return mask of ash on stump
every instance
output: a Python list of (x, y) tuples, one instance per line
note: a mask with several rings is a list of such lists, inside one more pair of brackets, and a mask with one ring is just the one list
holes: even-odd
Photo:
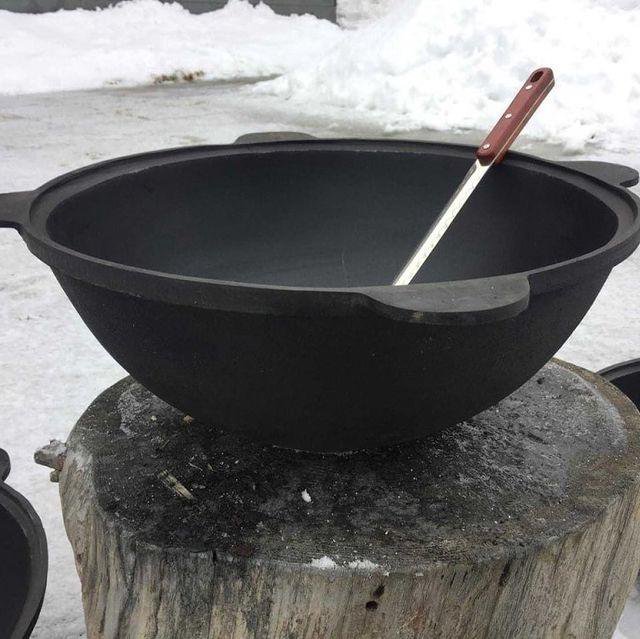
[(591, 373), (555, 361), (503, 402), (473, 419), (430, 438), (386, 450), (337, 456), (300, 453), (255, 445), (191, 420), (159, 400), (128, 377), (97, 398), (72, 431), (60, 480), (63, 515), (81, 579), (88, 638), (256, 638), (419, 638), (610, 637), (640, 565), (640, 415), (621, 393)]

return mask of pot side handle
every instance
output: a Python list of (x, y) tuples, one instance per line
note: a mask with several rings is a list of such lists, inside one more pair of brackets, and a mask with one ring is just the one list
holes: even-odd
[(614, 163), (584, 160), (578, 160), (576, 161), (558, 162), (559, 165), (584, 173), (594, 178), (599, 179), (615, 186), (630, 187), (637, 185), (639, 181), (639, 174), (637, 170), (627, 166)]
[(515, 274), (498, 277), (448, 282), (421, 284), (413, 284), (399, 287), (389, 286), (361, 289), (363, 296), (363, 305), (381, 315), (394, 320), (416, 323), (447, 325), (469, 325), (490, 323), (515, 317), (527, 309), (529, 305), (530, 289), (528, 278), (524, 275)]
[(0, 228), (14, 228), (21, 231), (28, 221), (29, 213), (33, 195), (31, 191), (19, 192), (0, 194)]
[(242, 135), (235, 140), (233, 144), (246, 144), (265, 143), (287, 141), (292, 141), (310, 139), (317, 139), (316, 137), (306, 133), (289, 131), (275, 131), (273, 132), (263, 132), (251, 133)]

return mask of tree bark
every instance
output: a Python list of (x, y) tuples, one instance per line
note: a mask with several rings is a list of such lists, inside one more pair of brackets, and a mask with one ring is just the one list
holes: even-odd
[(387, 450), (339, 455), (317, 455), (258, 446), (194, 421), (157, 399), (128, 377), (100, 395), (79, 421), (70, 436), (59, 484), (63, 513), (81, 581), (88, 638), (188, 639), (453, 638), (524, 638), (543, 637), (610, 638), (640, 566), (640, 416), (629, 400), (596, 375), (560, 362), (551, 362), (536, 377), (496, 407), (428, 439)]

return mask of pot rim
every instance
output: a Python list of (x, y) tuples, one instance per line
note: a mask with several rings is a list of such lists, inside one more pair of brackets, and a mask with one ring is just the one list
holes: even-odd
[[(637, 182), (637, 173), (631, 169), (608, 163), (558, 163), (510, 151), (504, 163), (561, 179), (599, 199), (617, 218), (617, 229), (605, 245), (575, 258), (522, 272), (485, 278), (415, 284), (399, 287), (388, 285), (337, 288), (297, 287), (231, 281), (181, 275), (137, 267), (90, 256), (55, 242), (48, 234), (47, 222), (51, 213), (65, 200), (87, 189), (123, 175), (214, 156), (302, 152), (310, 149), (328, 151), (424, 153), (462, 157), (472, 162), (476, 148), (468, 145), (392, 140), (332, 139), (306, 139), (249, 144), (209, 145), (176, 148), (125, 156), (87, 166), (55, 178), (34, 191), (23, 194), (26, 206), (18, 227), (30, 250), (54, 270), (76, 279), (122, 293), (172, 304), (230, 311), (280, 315), (307, 316), (311, 315), (340, 316), (373, 312), (394, 320), (433, 324), (474, 324), (491, 322), (515, 316), (527, 308), (530, 296), (569, 286), (584, 278), (606, 273), (633, 252), (640, 241), (640, 199), (622, 186)], [(585, 164), (593, 165), (594, 171), (586, 169)]]
[(640, 358), (633, 359), (627, 360), (606, 367), (598, 371), (598, 374), (603, 377), (608, 381), (612, 382), (624, 377), (635, 374), (640, 373)]

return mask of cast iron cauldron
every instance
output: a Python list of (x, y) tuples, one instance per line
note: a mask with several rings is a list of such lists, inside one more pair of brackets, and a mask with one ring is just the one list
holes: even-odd
[(601, 370), (599, 374), (618, 388), (631, 399), (636, 406), (640, 409), (640, 359), (635, 359), (616, 364)]
[(20, 494), (4, 483), (10, 471), (10, 463), (8, 454), (0, 448), (0, 637), (7, 639), (22, 639), (30, 636), (39, 614), (44, 596), (47, 576), (47, 548), (45, 534), (40, 520), (29, 502)]
[(397, 288), (388, 285), (474, 160), (474, 148), (458, 145), (394, 141), (304, 139), (250, 144), (251, 139), (235, 145), (183, 148), (116, 159), (65, 175), (33, 191), (0, 196), (0, 224), (18, 228), (31, 251), (50, 266), (80, 315), (105, 348), (138, 380), (158, 396), (195, 417), (269, 443), (308, 450), (335, 451), (373, 447), (416, 438), (476, 414), (508, 395), (536, 372), (564, 342), (590, 307), (612, 267), (630, 254), (639, 242), (638, 200), (623, 187), (637, 183), (637, 171), (616, 165), (586, 162), (564, 165), (514, 153), (492, 170), (411, 285)]

